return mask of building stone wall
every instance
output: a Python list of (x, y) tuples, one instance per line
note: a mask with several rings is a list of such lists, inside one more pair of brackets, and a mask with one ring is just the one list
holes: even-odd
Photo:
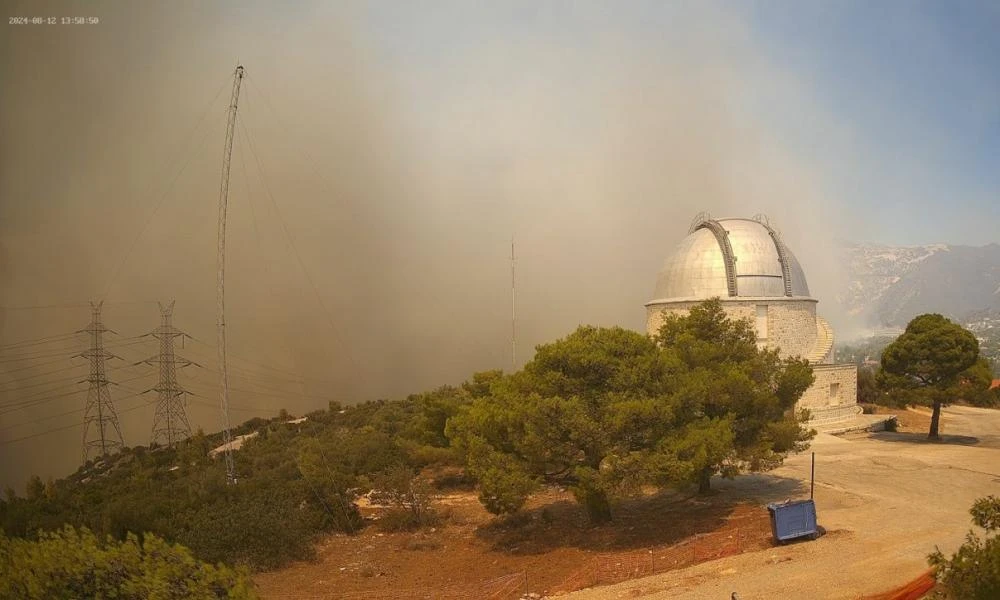
[(798, 403), (798, 407), (813, 410), (856, 405), (857, 393), (857, 367), (853, 364), (817, 364), (813, 366), (815, 382), (803, 395)]
[[(807, 357), (811, 354), (817, 341), (816, 300), (807, 298), (742, 298), (737, 300), (733, 299), (722, 299), (722, 305), (728, 316), (735, 319), (748, 319), (755, 324), (757, 305), (767, 305), (767, 336), (764, 342), (769, 348), (778, 348), (782, 357), (798, 356)], [(655, 335), (662, 324), (664, 310), (669, 314), (685, 314), (694, 306), (704, 301), (655, 302), (647, 304), (647, 334)]]

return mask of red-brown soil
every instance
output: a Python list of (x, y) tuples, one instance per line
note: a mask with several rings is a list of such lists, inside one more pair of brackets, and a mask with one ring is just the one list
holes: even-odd
[[(570, 493), (552, 488), (532, 497), (524, 514), (501, 520), (486, 513), (471, 490), (443, 491), (436, 504), (445, 516), (440, 526), (416, 532), (380, 533), (376, 520), (357, 535), (329, 535), (318, 544), (316, 561), (299, 563), (254, 577), (263, 598), (346, 598), (473, 597), (482, 594), (484, 582), (501, 581), (516, 592), (530, 591), (542, 594), (555, 592), (561, 583), (593, 562), (594, 557), (634, 556), (636, 550), (668, 547), (696, 535), (733, 527), (735, 522), (754, 530), (753, 547), (768, 546), (767, 510), (759, 506), (729, 503), (721, 497), (693, 498), (670, 493), (652, 494), (617, 505), (613, 523), (592, 527)], [(366, 509), (366, 516), (377, 516), (377, 509)]]

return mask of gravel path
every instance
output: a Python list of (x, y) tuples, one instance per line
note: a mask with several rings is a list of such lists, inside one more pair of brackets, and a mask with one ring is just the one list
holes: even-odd
[[(971, 525), (968, 509), (976, 498), (989, 494), (1000, 494), (1000, 411), (951, 406), (943, 416), (944, 443), (928, 443), (923, 434), (885, 433), (846, 438), (820, 434), (811, 445), (816, 454), (816, 500), (819, 523), (829, 533), (815, 541), (807, 541), (732, 557), (642, 579), (576, 592), (565, 597), (575, 599), (636, 598), (691, 600), (726, 600), (734, 590), (742, 600), (815, 599), (855, 599), (862, 595), (881, 592), (911, 580), (927, 568), (926, 555), (939, 545), (947, 554), (959, 546)], [(765, 503), (784, 499), (809, 497), (809, 457), (808, 453), (790, 458), (781, 468), (765, 475), (753, 475), (712, 483), (725, 495)]]

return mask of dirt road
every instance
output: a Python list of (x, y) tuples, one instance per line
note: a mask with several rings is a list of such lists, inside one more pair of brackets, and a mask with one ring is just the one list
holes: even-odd
[[(903, 584), (927, 569), (926, 556), (938, 546), (947, 553), (956, 549), (971, 526), (968, 509), (976, 498), (989, 494), (1000, 494), (1000, 411), (962, 407), (945, 408), (943, 443), (928, 443), (924, 434), (884, 433), (846, 438), (820, 434), (811, 446), (816, 455), (816, 479), (815, 496), (819, 522), (829, 533), (816, 541), (801, 542), (760, 552), (748, 553), (618, 585), (589, 589), (567, 596), (574, 599), (633, 598), (692, 600), (725, 600), (736, 590), (742, 600), (817, 599), (852, 599)], [(808, 497), (810, 455), (806, 453), (789, 459), (784, 466), (768, 474), (742, 477), (734, 481), (712, 482), (725, 495), (764, 503), (786, 499)]]

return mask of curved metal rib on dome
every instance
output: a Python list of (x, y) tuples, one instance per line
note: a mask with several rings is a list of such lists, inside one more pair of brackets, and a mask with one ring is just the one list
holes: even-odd
[[(712, 232), (719, 244), (724, 261), (728, 294), (731, 298), (738, 296), (735, 261), (735, 256), (728, 236), (728, 232), (718, 221), (710, 219), (706, 219), (694, 227), (694, 230), (705, 228)], [(790, 279), (786, 277), (785, 282), (786, 288), (788, 290)]]
[(754, 215), (754, 220), (766, 228), (775, 246), (781, 268), (783, 280), (785, 296), (789, 297), (793, 297), (792, 277), (788, 252), (781, 239), (779, 233), (770, 226), (769, 219), (763, 214)]
[(707, 211), (702, 211), (697, 214), (692, 221), (690, 225), (687, 233), (689, 234), (693, 233), (701, 227), (703, 223), (707, 221), (712, 220), (711, 214)]

